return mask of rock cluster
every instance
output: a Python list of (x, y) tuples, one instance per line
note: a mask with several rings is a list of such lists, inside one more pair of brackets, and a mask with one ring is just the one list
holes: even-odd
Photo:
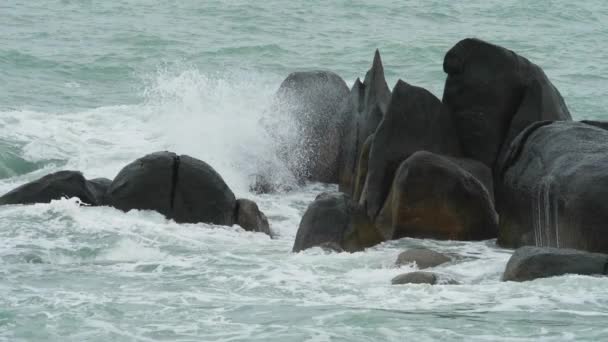
[(66, 197), (78, 197), (83, 203), (93, 206), (108, 205), (124, 211), (135, 210), (154, 210), (179, 223), (206, 223), (230, 226), (237, 223), (247, 230), (261, 232), (271, 235), (269, 224), (267, 219), (254, 202), (244, 199), (236, 199), (234, 194), (222, 178), (211, 166), (204, 162), (186, 155), (179, 156), (171, 152), (156, 152), (138, 159), (123, 168), (113, 180), (103, 179), (86, 180), (80, 171), (60, 171), (21, 186), (0, 197), (0, 204), (22, 204), (45, 203)]
[[(300, 226), (305, 241), (296, 238), (294, 251), (327, 242), (337, 244), (344, 250), (361, 250), (373, 243), (406, 237), (460, 240), (480, 240), (497, 238), (500, 245), (511, 247), (530, 245), (575, 248), (592, 251), (608, 251), (608, 240), (602, 230), (608, 221), (605, 198), (608, 193), (608, 174), (602, 171), (607, 161), (608, 124), (600, 122), (573, 122), (562, 96), (540, 67), (512, 51), (477, 39), (463, 39), (446, 53), (442, 66), (447, 76), (442, 100), (422, 88), (399, 80), (390, 92), (384, 76), (384, 69), (378, 50), (363, 82), (357, 79), (348, 94), (333, 73), (313, 72), (300, 80), (292, 75), (284, 82), (303, 94), (299, 98), (309, 102), (304, 108), (324, 108), (306, 116), (311, 121), (306, 140), (322, 141), (324, 148), (315, 154), (337, 178), (310, 172), (308, 180), (338, 183), (342, 195), (332, 194), (332, 200), (343, 204), (337, 216), (330, 210), (320, 210), (328, 205), (328, 197), (321, 196), (309, 208)], [(342, 245), (352, 230), (369, 239), (350, 240), (348, 248)], [(326, 111), (329, 94), (334, 104), (343, 103)], [(309, 97), (320, 88), (327, 96)], [(325, 89), (332, 84), (334, 91)], [(315, 169), (314, 162), (307, 169)]]

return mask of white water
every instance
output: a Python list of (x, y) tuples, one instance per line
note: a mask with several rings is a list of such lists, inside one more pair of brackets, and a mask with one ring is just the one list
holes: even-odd
[[(24, 182), (59, 169), (81, 169), (87, 177), (112, 177), (127, 163), (147, 153), (166, 149), (203, 159), (215, 167), (239, 197), (252, 197), (269, 217), (272, 229), (280, 235), (276, 240), (235, 227), (177, 224), (153, 212), (122, 212), (109, 208), (80, 207), (74, 199), (30, 206), (6, 206), (0, 210), (0, 340), (124, 340), (310, 341), (431, 340), (439, 339), (493, 341), (497, 339), (554, 341), (605, 338), (608, 334), (608, 288), (606, 279), (578, 276), (568, 276), (523, 283), (503, 283), (500, 278), (511, 252), (495, 247), (494, 242), (460, 242), (405, 239), (383, 244), (360, 253), (327, 254), (317, 248), (296, 254), (290, 252), (302, 212), (320, 191), (335, 188), (313, 183), (289, 193), (259, 196), (247, 192), (251, 174), (258, 170), (258, 160), (269, 162), (280, 178), (285, 175), (281, 164), (273, 158), (273, 145), (257, 124), (279, 82), (256, 75), (208, 76), (191, 69), (181, 72), (161, 71), (149, 78), (141, 105), (103, 107), (82, 112), (52, 113), (13, 111), (0, 113), (1, 137), (20, 148), (20, 156), (27, 161), (45, 163), (46, 167), (24, 175), (0, 180), (0, 193)], [(457, 261), (437, 267), (434, 271), (458, 280), (462, 285), (428, 285), (391, 286), (392, 277), (416, 268), (412, 265), (399, 268), (392, 266), (400, 250), (420, 245), (457, 256)]]

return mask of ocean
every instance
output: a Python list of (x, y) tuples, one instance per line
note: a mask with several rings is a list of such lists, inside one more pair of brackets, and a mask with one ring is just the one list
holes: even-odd
[[(291, 249), (302, 214), (318, 193), (338, 187), (312, 182), (278, 194), (256, 195), (248, 189), (261, 159), (280, 169), (280, 162), (271, 158), (273, 142), (259, 123), (282, 80), (293, 70), (330, 69), (343, 77), (349, 86), (369, 69), (375, 49), (379, 48), (390, 88), (400, 79), (428, 89), (441, 99), (446, 74), (442, 71), (443, 55), (462, 38), (476, 37), (510, 49), (540, 65), (562, 94), (574, 118), (608, 120), (608, 3), (602, 0), (573, 1), (559, 0), (421, 1), (407, 0), (269, 1), (220, 0), (198, 1), (119, 0), (111, 1), (69, 0), (21, 1), (5, 0), (0, 3), (0, 193), (57, 170), (81, 170), (87, 178), (114, 177), (124, 165), (148, 153), (166, 149), (202, 159), (214, 167), (238, 196), (255, 200), (268, 217), (277, 239), (233, 227), (175, 223), (154, 212), (136, 211), (125, 213), (109, 207), (81, 207), (74, 198), (45, 204), (0, 207), (0, 341), (276, 341), (608, 341), (608, 279), (571, 275), (522, 283), (501, 282), (501, 276), (512, 251), (497, 247), (495, 241), (470, 242), (405, 239), (384, 243), (362, 252), (329, 254), (317, 248), (294, 254)], [(437, 271), (459, 280), (463, 284), (392, 286), (390, 280), (416, 266), (394, 267), (398, 253), (415, 245), (459, 255), (459, 261), (437, 267)]]

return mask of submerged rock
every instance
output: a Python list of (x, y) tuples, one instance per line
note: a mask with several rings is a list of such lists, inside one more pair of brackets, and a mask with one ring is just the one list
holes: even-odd
[(349, 252), (359, 251), (383, 241), (380, 236), (361, 208), (350, 200), (350, 196), (342, 193), (322, 193), (308, 207), (300, 223), (293, 247), (294, 252), (317, 246), (338, 246), (342, 249)]
[(515, 248), (526, 245), (572, 248), (596, 252), (608, 252), (608, 236), (606, 228), (608, 221), (608, 155), (608, 131), (595, 126), (576, 122), (558, 121), (556, 122), (541, 122), (530, 126), (519, 135), (497, 168), (498, 174), (496, 194), (497, 208), (500, 218), (498, 242), (501, 246)]
[(170, 152), (157, 152), (145, 156), (131, 163), (121, 170), (114, 180), (107, 194), (109, 204), (124, 211), (133, 209), (154, 210), (181, 223), (195, 223), (199, 222), (223, 225), (232, 225), (235, 221), (236, 200), (234, 195), (217, 172), (210, 166), (204, 162), (186, 155), (179, 156)]
[(465, 156), (483, 162), (491, 168), (502, 150), (508, 148), (511, 140), (531, 123), (544, 120), (571, 120), (570, 114), (561, 95), (549, 80), (541, 68), (510, 50), (476, 39), (464, 39), (455, 45), (445, 56), (443, 68), (448, 75), (444, 88), (443, 103), (450, 108), (457, 128)]
[(327, 71), (293, 72), (282, 82), (276, 96), (275, 106), (272, 110), (274, 117), (265, 121), (269, 135), (274, 137), (278, 146), (279, 157), (287, 162), (289, 169), (301, 180), (317, 181), (328, 183), (338, 183), (338, 169), (340, 146), (340, 139), (344, 123), (344, 115), (341, 111), (342, 104), (348, 95), (349, 90), (344, 80), (334, 73)]
[(591, 275), (604, 275), (608, 274), (608, 254), (592, 253), (571, 249), (545, 248), (525, 246), (516, 250), (508, 262), (503, 277), (503, 281), (527, 281), (539, 278), (558, 276), (568, 274)]
[(236, 223), (244, 229), (248, 231), (261, 232), (266, 234), (272, 236), (268, 220), (265, 215), (261, 212), (256, 203), (250, 200), (246, 199), (237, 199), (237, 218)]
[[(363, 84), (358, 78), (354, 83), (344, 109), (345, 123), (341, 143), (341, 153), (339, 179), (340, 191), (352, 196), (355, 194), (357, 170), (362, 161), (363, 155), (363, 147), (366, 141), (376, 130), (384, 116), (390, 100), (391, 93), (384, 76), (384, 71), (379, 51), (376, 50), (372, 66), (366, 75)], [(358, 200), (357, 195), (353, 199)]]
[(452, 279), (444, 279), (435, 273), (429, 272), (417, 271), (399, 275), (392, 279), (391, 282), (393, 285), (414, 284), (427, 284), (432, 285), (439, 284), (452, 285), (456, 285), (460, 283)]
[(449, 159), (426, 151), (415, 153), (401, 164), (395, 175), (393, 184), (385, 204), (375, 223), (379, 231), (381, 231), (385, 239), (396, 239), (407, 237), (460, 240), (481, 240), (495, 237), (497, 233), (498, 218), (490, 196), (484, 185), (471, 174)]
[(452, 259), (441, 253), (425, 248), (414, 248), (400, 253), (397, 259), (396, 264), (398, 266), (404, 265), (412, 263), (416, 263), (417, 267), (420, 269), (431, 268), (448, 262)]
[(95, 184), (92, 184), (86, 180), (82, 173), (77, 171), (61, 171), (44, 176), (41, 178), (21, 186), (7, 193), (0, 198), (0, 205), (46, 203), (63, 198), (71, 198), (75, 197), (79, 198), (81, 202), (91, 205), (100, 205), (101, 201)]

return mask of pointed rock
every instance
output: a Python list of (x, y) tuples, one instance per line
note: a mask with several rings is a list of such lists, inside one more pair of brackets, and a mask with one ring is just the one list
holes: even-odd
[(435, 96), (425, 89), (410, 85), (400, 79), (393, 90), (392, 96), (383, 120), (377, 128), (371, 148), (365, 189), (365, 197), (361, 198), (367, 209), (368, 215), (373, 219), (377, 216), (388, 194), (395, 172), (401, 163), (415, 152), (424, 150), (458, 157), (461, 153), (459, 141), (453, 128), (450, 115)]
[(346, 121), (345, 129), (341, 142), (340, 185), (340, 190), (350, 195), (354, 195), (356, 186), (354, 180), (357, 174), (357, 168), (360, 163), (361, 152), (365, 142), (375, 131), (383, 118), (390, 99), (391, 93), (384, 76), (384, 71), (379, 51), (376, 50), (372, 66), (366, 74), (363, 84), (358, 78), (351, 90), (348, 104), (344, 110)]

